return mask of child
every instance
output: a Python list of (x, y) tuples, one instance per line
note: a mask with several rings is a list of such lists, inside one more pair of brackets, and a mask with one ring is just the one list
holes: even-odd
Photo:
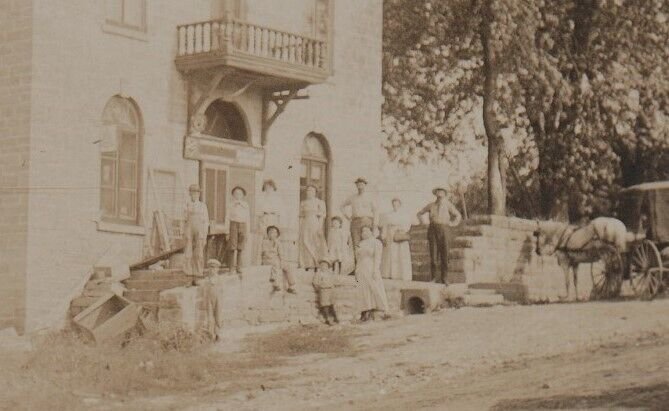
[(226, 222), (225, 226), (228, 227), (229, 239), (228, 238), (229, 261), (230, 273), (236, 271), (238, 274), (242, 275), (242, 254), (245, 247), (247, 235), (250, 223), (250, 208), (245, 199), (246, 193), (245, 189), (239, 186), (232, 188), (232, 195), (233, 199), (229, 207), (229, 211), (226, 216)]
[(295, 284), (294, 279), (290, 271), (286, 268), (282, 262), (282, 247), (279, 239), (280, 235), (280, 230), (275, 226), (269, 226), (266, 231), (268, 236), (263, 240), (261, 248), (261, 261), (262, 265), (271, 265), (271, 271), (270, 282), (273, 287), (273, 292), (281, 291), (281, 287), (278, 282), (279, 271), (283, 271), (283, 277), (288, 286), (286, 292), (293, 294), (297, 294), (294, 288)]
[(348, 261), (350, 252), (350, 233), (342, 228), (342, 219), (336, 216), (331, 219), (331, 224), (328, 236), (328, 254), (332, 261), (332, 267), (334, 272), (338, 274), (342, 274), (342, 261)]
[(324, 259), (319, 262), (319, 270), (315, 272), (313, 280), (313, 285), (318, 294), (319, 309), (325, 320), (326, 324), (331, 325), (330, 316), (335, 323), (339, 323), (334, 307), (335, 302), (334, 293), (334, 274), (331, 270), (331, 265), (330, 261)]

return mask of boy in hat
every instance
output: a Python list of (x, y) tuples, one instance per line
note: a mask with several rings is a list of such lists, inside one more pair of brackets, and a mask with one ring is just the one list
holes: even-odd
[(445, 188), (441, 187), (435, 187), (432, 192), (436, 197), (436, 201), (428, 204), (417, 213), (418, 220), (422, 223), (422, 215), (429, 213), (428, 239), (430, 259), (430, 270), (433, 283), (434, 282), (446, 284), (447, 264), (447, 256), (448, 252), (447, 245), (447, 232), (449, 227), (454, 227), (460, 224), (462, 217), (460, 213), (454, 205), (446, 198), (447, 192)]
[(271, 271), (270, 282), (273, 287), (273, 292), (281, 291), (282, 287), (279, 283), (279, 272), (283, 272), (283, 278), (287, 284), (287, 292), (293, 294), (297, 293), (294, 288), (295, 281), (291, 273), (282, 261), (282, 247), (279, 239), (280, 235), (280, 231), (278, 227), (270, 225), (267, 229), (267, 237), (262, 241), (261, 252), (261, 265), (271, 265)]
[(315, 273), (312, 283), (318, 294), (319, 309), (325, 320), (326, 324), (331, 325), (330, 316), (335, 323), (339, 323), (334, 306), (335, 305), (334, 288), (335, 287), (334, 280), (335, 275), (331, 270), (331, 265), (330, 261), (326, 259), (322, 259), (319, 263), (319, 268)]
[(235, 271), (239, 274), (242, 274), (242, 268), (243, 264), (242, 257), (242, 253), (245, 248), (248, 231), (250, 227), (250, 207), (248, 203), (245, 199), (246, 195), (245, 189), (239, 186), (232, 188), (232, 200), (227, 213), (225, 225), (228, 229), (229, 237), (228, 241), (229, 259), (229, 265), (231, 273)]
[(200, 187), (196, 184), (189, 186), (190, 201), (187, 203), (185, 213), (185, 235), (186, 243), (184, 257), (185, 257), (184, 270), (187, 274), (198, 278), (203, 276), (204, 264), (205, 257), (204, 253), (209, 227), (209, 219), (208, 210), (206, 204), (200, 201)]

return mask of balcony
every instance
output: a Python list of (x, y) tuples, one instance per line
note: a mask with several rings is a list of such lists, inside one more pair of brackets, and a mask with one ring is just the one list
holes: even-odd
[(271, 28), (233, 19), (220, 19), (177, 26), (178, 50), (175, 62), (178, 69), (183, 72), (223, 68), (226, 74), (247, 79), (261, 86), (276, 90), (301, 88), (311, 84), (323, 83), (330, 74), (329, 54), (327, 41), (277, 30)]

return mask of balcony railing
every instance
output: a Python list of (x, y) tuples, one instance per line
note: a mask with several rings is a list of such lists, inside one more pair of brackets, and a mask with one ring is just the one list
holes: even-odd
[(222, 64), (233, 65), (238, 60), (243, 62), (245, 58), (251, 58), (248, 62), (256, 61), (266, 71), (271, 71), (272, 64), (297, 70), (293, 75), (300, 79), (306, 74), (306, 80), (313, 83), (316, 78), (325, 79), (329, 71), (328, 50), (327, 41), (232, 19), (228, 20), (220, 19), (177, 26), (178, 40), (177, 65), (193, 65), (195, 60), (206, 61), (209, 65), (216, 64), (216, 59), (230, 57), (232, 62), (226, 62)]

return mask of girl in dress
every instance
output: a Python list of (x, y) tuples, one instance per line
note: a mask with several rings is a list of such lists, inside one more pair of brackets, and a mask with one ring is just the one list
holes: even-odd
[(308, 186), (306, 189), (306, 198), (300, 205), (299, 252), (299, 266), (307, 270), (312, 269), (315, 271), (318, 266), (319, 261), (327, 256), (327, 246), (323, 229), (323, 222), (326, 215), (326, 207), (325, 202), (316, 197), (316, 186)]
[(336, 216), (331, 219), (330, 229), (328, 235), (328, 251), (333, 270), (337, 274), (347, 274), (351, 271), (345, 272), (341, 269), (343, 265), (349, 265), (351, 258), (350, 246), (351, 242), (350, 231), (342, 229), (342, 219)]
[(362, 302), (361, 306), (362, 310), (360, 320), (365, 321), (372, 319), (374, 311), (379, 311), (383, 313), (383, 319), (388, 318), (386, 314), (388, 307), (387, 297), (381, 275), (382, 242), (373, 237), (372, 226), (364, 225), (361, 230), (361, 241), (358, 246), (356, 252), (357, 257), (356, 262), (355, 276), (361, 288), (362, 296)]

